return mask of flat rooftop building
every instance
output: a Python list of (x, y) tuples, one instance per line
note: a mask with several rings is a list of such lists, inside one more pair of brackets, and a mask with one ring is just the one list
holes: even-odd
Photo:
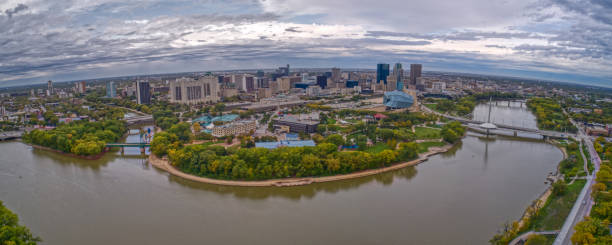
[(218, 78), (211, 76), (206, 76), (198, 79), (188, 78), (179, 78), (170, 83), (170, 102), (173, 103), (190, 104), (211, 103), (215, 103), (220, 100)]
[(312, 146), (316, 146), (315, 142), (312, 140), (283, 140), (285, 141), (269, 142), (257, 142), (255, 143), (255, 147), (271, 149), (273, 149), (281, 147), (295, 147)]
[(290, 128), (290, 132), (297, 133), (312, 133), (316, 132), (317, 127), (319, 123), (318, 121), (308, 120), (300, 120), (294, 117), (290, 116), (284, 116), (284, 117), (273, 119), (273, 125), (287, 126)]

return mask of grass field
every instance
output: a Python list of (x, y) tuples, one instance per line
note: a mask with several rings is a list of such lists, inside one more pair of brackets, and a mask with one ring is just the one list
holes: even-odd
[(442, 130), (438, 129), (422, 127), (415, 127), (415, 132), (417, 140), (418, 139), (437, 139), (441, 138), (440, 131)]
[(365, 150), (366, 152), (374, 154), (374, 153), (378, 153), (390, 148), (387, 144), (379, 142)]
[(541, 231), (552, 230), (559, 230), (562, 226), (567, 216), (571, 210), (581, 190), (586, 182), (586, 180), (576, 180), (574, 183), (568, 186), (566, 193), (560, 196), (553, 196), (551, 195), (539, 213), (539, 215), (533, 219), (530, 229)]
[(440, 147), (446, 145), (446, 143), (444, 142), (423, 142), (418, 144), (419, 146), (419, 153), (423, 153), (428, 151), (429, 147)]

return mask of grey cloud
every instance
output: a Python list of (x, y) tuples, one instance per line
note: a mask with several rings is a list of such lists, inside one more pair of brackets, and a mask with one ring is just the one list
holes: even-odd
[[(0, 18), (0, 79), (8, 80), (47, 72), (57, 74), (97, 74), (101, 71), (106, 71), (105, 76), (114, 76), (117, 71), (128, 72), (125, 67), (137, 67), (136, 71), (141, 71), (139, 67), (153, 67), (157, 64), (167, 64), (166, 72), (171, 72), (175, 69), (220, 69), (240, 65), (261, 66), (281, 61), (311, 66), (341, 62), (339, 66), (357, 65), (368, 68), (373, 60), (380, 60), (427, 63), (431, 65), (445, 64), (449, 67), (463, 66), (473, 69), (478, 66), (499, 69), (522, 69), (545, 68), (553, 70), (562, 70), (558, 65), (537, 61), (543, 57), (564, 57), (570, 59), (595, 58), (604, 59), (597, 64), (609, 64), (612, 56), (610, 40), (611, 27), (595, 21), (582, 23), (571, 29), (545, 33), (555, 37), (551, 38), (528, 32), (487, 32), (468, 30), (431, 33), (376, 31), (368, 31), (365, 38), (339, 38), (332, 34), (316, 38), (295, 38), (290, 41), (279, 41), (270, 34), (263, 34), (256, 39), (242, 40), (238, 39), (226, 44), (199, 42), (197, 46), (176, 48), (170, 44), (198, 31), (215, 32), (208, 25), (232, 26), (236, 30), (244, 23), (283, 21), (283, 17), (271, 13), (232, 15), (215, 14), (180, 16), (150, 16), (145, 24), (127, 24), (124, 19), (100, 17), (100, 22), (85, 24), (76, 22), (73, 16), (61, 11), (32, 11), (27, 13), (13, 14), (11, 18)], [(516, 53), (534, 56), (531, 62), (518, 63), (508, 60), (497, 62), (485, 54), (459, 52), (440, 53), (419, 51), (400, 51), (392, 46), (406, 45), (417, 46), (428, 45), (434, 40), (450, 41), (459, 40), (481, 40), (490, 38), (509, 39), (535, 38), (549, 41), (551, 45), (520, 45), (513, 49)], [(372, 49), (374, 45), (389, 45), (389, 50)], [(296, 27), (288, 27), (285, 32), (302, 31)], [(489, 45), (486, 47), (509, 48), (501, 45)], [(387, 37), (393, 37), (407, 40), (391, 40)], [(154, 36), (155, 32), (164, 34)], [(146, 45), (141, 47), (134, 44)]]
[(494, 48), (507, 48), (506, 46), (500, 45), (485, 45), (485, 47)]
[(432, 40), (455, 41), (464, 40), (468, 41), (472, 40), (473, 41), (492, 38), (510, 39), (513, 38), (526, 38), (543, 39), (544, 37), (538, 34), (525, 32), (490, 32), (474, 31), (467, 30), (463, 31), (457, 31), (448, 33), (436, 34), (403, 33), (382, 31), (368, 31), (367, 36), (378, 37), (383, 37), (387, 36), (392, 37), (402, 37), (420, 39)]
[(290, 28), (286, 28), (285, 31), (290, 32), (294, 32), (298, 33), (303, 31), (296, 30), (298, 29), (295, 27), (288, 27)]
[(10, 18), (12, 18), (13, 15), (17, 13), (28, 9), (28, 6), (20, 3), (15, 8), (11, 9), (9, 9), (5, 10), (5, 14)]

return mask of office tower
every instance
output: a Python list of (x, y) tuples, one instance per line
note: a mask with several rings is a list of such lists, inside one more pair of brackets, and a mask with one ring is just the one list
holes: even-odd
[(257, 77), (256, 80), (256, 85), (255, 87), (259, 89), (260, 88), (269, 88), (269, 79), (265, 77)]
[(290, 71), (290, 67), (288, 63), (286, 67), (280, 67), (278, 68), (276, 73), (277, 77), (284, 76), (289, 76)]
[(332, 74), (331, 79), (332, 77), (332, 82), (337, 83), (341, 82), (340, 81), (341, 71), (339, 68), (332, 68)]
[(116, 86), (114, 82), (112, 81), (108, 81), (106, 85), (106, 97), (111, 98), (117, 97), (116, 96)]
[(206, 76), (198, 79), (188, 78), (178, 78), (174, 81), (170, 82), (170, 102), (173, 103), (189, 104), (210, 103), (214, 103), (219, 101), (219, 86), (218, 79), (212, 76)]
[(150, 85), (148, 81), (137, 81), (136, 85), (137, 99), (138, 104), (150, 104), (151, 100)]
[(389, 75), (390, 67), (389, 69), (389, 64), (377, 64), (377, 68), (376, 81), (377, 84), (382, 82), (385, 84), (387, 84), (387, 76)]
[(263, 75), (265, 75), (263, 70), (258, 70), (256, 73), (256, 77), (261, 78), (265, 76)]
[(244, 87), (245, 85), (244, 91), (251, 93), (250, 92), (255, 92), (255, 78), (252, 76), (245, 76), (244, 79)]
[(421, 77), (422, 67), (422, 65), (420, 64), (411, 64), (410, 69), (410, 84), (415, 85), (417, 84), (417, 78)]
[(399, 91), (403, 90), (403, 74), (404, 72), (401, 63), (396, 63), (393, 70), (393, 77), (395, 78), (396, 86), (396, 90), (400, 90)]
[(318, 86), (322, 89), (325, 89), (327, 86), (327, 77), (325, 76), (317, 76), (316, 78), (316, 82)]
[(53, 85), (51, 80), (49, 80), (48, 83), (48, 95), (52, 95), (53, 93)]
[(77, 82), (75, 83), (75, 87), (74, 89), (75, 93), (85, 93), (86, 89), (86, 85), (84, 81), (80, 81), (82, 82)]

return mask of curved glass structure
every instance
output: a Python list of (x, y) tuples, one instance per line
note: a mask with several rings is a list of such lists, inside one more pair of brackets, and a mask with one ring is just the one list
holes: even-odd
[(395, 90), (395, 91), (386, 92), (384, 93), (383, 104), (387, 107), (391, 108), (392, 109), (400, 109), (407, 108), (411, 107), (414, 103), (414, 99), (412, 96), (400, 91)]

